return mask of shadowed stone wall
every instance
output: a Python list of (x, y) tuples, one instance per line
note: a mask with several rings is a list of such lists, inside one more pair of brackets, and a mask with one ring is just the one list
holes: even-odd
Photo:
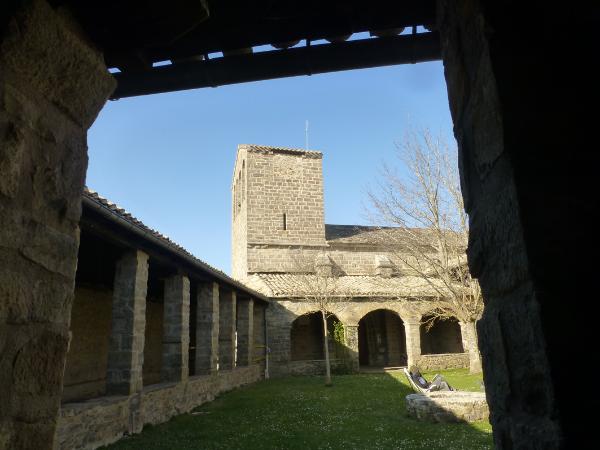
[(463, 353), (464, 352), (461, 334), (461, 328), (457, 320), (447, 319), (449, 320), (436, 320), (429, 330), (425, 324), (421, 325), (420, 329), (421, 339), (421, 354)]
[[(2, 24), (5, 28), (0, 40), (0, 350), (0, 447), (13, 449), (30, 448), (42, 449), (51, 448), (61, 396), (63, 373), (69, 341), (69, 321), (72, 302), (79, 240), (78, 223), (81, 212), (81, 198), (87, 163), (87, 130), (114, 88), (114, 81), (107, 71), (101, 55), (93, 49), (66, 15), (56, 11), (42, 0), (31, 0), (3, 5)], [(4, 10), (14, 4), (19, 6), (13, 15)]]
[(146, 316), (145, 339), (143, 366), (143, 378), (144, 386), (161, 382), (162, 358), (163, 320), (164, 308), (162, 303), (152, 302), (146, 302)]
[[(539, 2), (488, 2), (472, 0), (438, 2), (442, 48), (450, 105), (459, 151), (463, 195), (470, 222), (469, 263), (471, 272), (481, 282), (486, 309), (477, 329), (496, 448), (583, 448), (595, 441), (596, 415), (581, 414), (580, 398), (573, 395), (571, 371), (573, 363), (599, 361), (597, 352), (589, 360), (586, 346), (571, 344), (596, 341), (595, 328), (582, 323), (581, 312), (597, 294), (594, 283), (587, 282), (596, 278), (595, 264), (579, 264), (597, 230), (597, 116), (598, 96), (597, 76), (591, 68), (590, 55), (597, 54), (597, 33), (600, 17), (598, 5), (577, 1), (568, 8), (547, 8)], [(577, 33), (563, 25), (567, 23), (577, 23)], [(556, 64), (558, 55), (565, 55), (564, 64)]]
[(62, 400), (64, 402), (87, 399), (100, 396), (105, 393), (110, 331), (111, 327), (112, 291), (87, 288), (76, 288), (72, 311), (70, 328), (72, 335), (66, 362)]
[(253, 315), (254, 343), (254, 352), (253, 350), (254, 363), (260, 365), (262, 370), (264, 371), (266, 362), (266, 358), (265, 321), (265, 308), (257, 303), (255, 301)]
[(218, 366), (219, 370), (229, 370), (235, 367), (236, 351), (236, 303), (236, 292), (220, 289), (219, 298), (219, 353)]
[(56, 449), (69, 450), (77, 448), (94, 448), (112, 443), (122, 438), (125, 433), (131, 433), (137, 431), (131, 429), (130, 417), (132, 413), (131, 409), (135, 407), (139, 409), (136, 413), (141, 424), (157, 424), (162, 423), (177, 415), (185, 413), (202, 404), (213, 400), (217, 395), (243, 385), (261, 380), (263, 372), (258, 364), (210, 375), (194, 376), (180, 383), (161, 383), (146, 387), (139, 396), (139, 403), (132, 405), (132, 397), (124, 396), (115, 396), (103, 397), (83, 402), (64, 404), (60, 412), (56, 442)]
[(291, 361), (324, 359), (322, 320), (319, 313), (313, 313), (304, 315), (299, 317), (292, 323), (290, 331), (290, 344), (291, 350), (290, 357)]

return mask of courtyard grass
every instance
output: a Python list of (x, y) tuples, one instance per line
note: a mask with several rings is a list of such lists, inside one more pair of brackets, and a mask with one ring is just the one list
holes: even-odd
[[(195, 410), (195, 414), (184, 414), (158, 426), (147, 426), (141, 434), (123, 439), (109, 448), (115, 450), (138, 449), (150, 450), (157, 449), (418, 449), (492, 449), (491, 426), (486, 421), (470, 424), (436, 424), (418, 421), (406, 416), (405, 397), (411, 391), (402, 371), (384, 373), (337, 376), (333, 379), (334, 387), (324, 387), (323, 377), (295, 377), (263, 381), (222, 395), (214, 401), (201, 406)], [(440, 371), (451, 385), (463, 390), (480, 390), (481, 377), (469, 375), (466, 370)]]

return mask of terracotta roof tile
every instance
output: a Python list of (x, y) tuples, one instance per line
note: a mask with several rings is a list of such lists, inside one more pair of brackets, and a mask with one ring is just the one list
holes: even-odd
[(230, 277), (222, 271), (201, 260), (188, 251), (183, 247), (172, 240), (167, 236), (149, 227), (130, 213), (113, 202), (100, 195), (87, 187), (84, 186), (83, 197), (91, 201), (100, 207), (110, 210), (116, 216), (134, 225), (144, 232), (148, 233), (161, 241), (165, 246), (170, 248), (177, 253), (182, 254), (195, 263), (203, 270), (211, 272), (220, 278), (234, 285), (240, 286), (251, 291), (253, 289)]
[[(433, 280), (427, 281), (420, 277), (408, 276), (385, 278), (378, 276), (343, 276), (335, 279), (335, 297), (387, 297), (391, 298), (406, 297), (436, 297), (444, 290), (440, 280)], [(261, 273), (251, 275), (245, 282), (252, 288), (270, 297), (305, 297), (309, 290), (310, 281), (307, 277), (317, 278), (313, 275), (295, 274), (278, 274)], [(430, 283), (436, 283), (436, 289)]]

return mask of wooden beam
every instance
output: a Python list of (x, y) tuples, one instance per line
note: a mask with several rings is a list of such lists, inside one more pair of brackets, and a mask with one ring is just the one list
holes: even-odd
[(224, 85), (294, 76), (315, 74), (339, 71), (437, 60), (442, 58), (438, 32), (423, 33), (300, 47), (251, 54), (226, 57), (210, 60), (188, 62), (179, 64), (156, 67), (146, 72), (125, 72), (114, 74), (118, 84), (112, 99), (166, 92)]

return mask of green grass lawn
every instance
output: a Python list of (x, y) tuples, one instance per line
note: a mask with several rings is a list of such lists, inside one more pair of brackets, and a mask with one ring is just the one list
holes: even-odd
[[(418, 421), (406, 416), (405, 397), (411, 391), (401, 371), (389, 373), (335, 376), (333, 388), (324, 387), (322, 377), (296, 377), (263, 381), (222, 395), (213, 402), (198, 407), (195, 411), (201, 414), (187, 414), (176, 417), (164, 424), (145, 427), (141, 434), (123, 439), (108, 448), (113, 449), (170, 449), (371, 449), (492, 449), (491, 426), (486, 422), (467, 424), (436, 424)], [(464, 390), (478, 390), (481, 377), (468, 375), (466, 370), (440, 371), (452, 386)], [(425, 374), (429, 379), (433, 374)]]

